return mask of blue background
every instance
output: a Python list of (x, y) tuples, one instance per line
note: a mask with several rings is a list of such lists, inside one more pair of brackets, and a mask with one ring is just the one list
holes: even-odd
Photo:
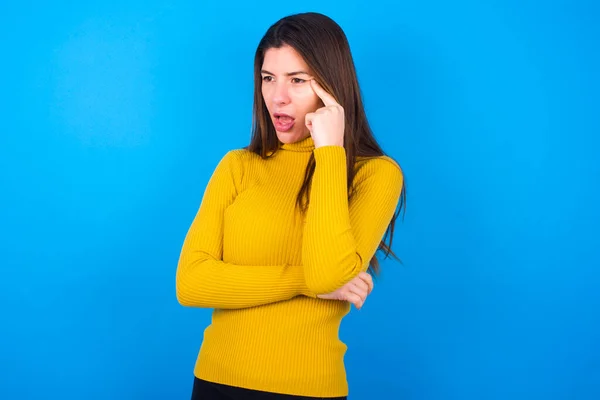
[(352, 399), (600, 399), (600, 223), (599, 6), (590, 1), (439, 1), (401, 2), (383, 1), (305, 2), (295, 5), (271, 3), (120, 0), (116, 2), (3, 2), (0, 6), (0, 267), (0, 399), (50, 399), (189, 399), (193, 365), (210, 311), (179, 307), (175, 298), (174, 276), (180, 248), (214, 166), (227, 150), (247, 145), (250, 137), (253, 53), (267, 26), (286, 14), (310, 10), (327, 13), (345, 29), (352, 46), (370, 120), (383, 147), (404, 166), (408, 187), (408, 208), (404, 222), (397, 225), (394, 248), (405, 264), (385, 260), (381, 278), (363, 310), (349, 314), (340, 333), (349, 346), (347, 363)]

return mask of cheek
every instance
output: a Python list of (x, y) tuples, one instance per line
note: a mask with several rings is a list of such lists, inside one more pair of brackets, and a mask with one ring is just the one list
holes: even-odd
[(303, 113), (314, 112), (318, 107), (319, 99), (314, 92), (310, 86), (306, 85), (299, 85), (301, 86), (294, 87), (290, 94), (299, 111), (301, 110)]
[(262, 93), (263, 101), (268, 109), (270, 110), (271, 104), (271, 95), (269, 89), (264, 86), (262, 86), (261, 93)]

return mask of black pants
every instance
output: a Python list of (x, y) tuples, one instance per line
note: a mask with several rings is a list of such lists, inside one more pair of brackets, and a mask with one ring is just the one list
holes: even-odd
[(346, 400), (348, 397), (323, 398), (299, 396), (260, 391), (237, 387), (230, 386), (214, 383), (199, 379), (195, 377), (194, 379), (193, 390), (191, 400), (314, 400), (319, 399), (342, 400)]

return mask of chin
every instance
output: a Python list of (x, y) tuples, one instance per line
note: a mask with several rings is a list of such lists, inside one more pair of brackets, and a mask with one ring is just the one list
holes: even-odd
[(282, 132), (276, 131), (277, 136), (280, 142), (287, 144), (296, 142), (302, 139), (304, 135), (302, 133), (292, 132)]

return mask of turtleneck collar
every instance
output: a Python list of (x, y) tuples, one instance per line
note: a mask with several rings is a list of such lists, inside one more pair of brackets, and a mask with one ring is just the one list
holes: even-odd
[(281, 145), (281, 149), (290, 151), (299, 152), (312, 152), (315, 148), (314, 142), (310, 134), (308, 137), (296, 142), (292, 143), (285, 143)]

